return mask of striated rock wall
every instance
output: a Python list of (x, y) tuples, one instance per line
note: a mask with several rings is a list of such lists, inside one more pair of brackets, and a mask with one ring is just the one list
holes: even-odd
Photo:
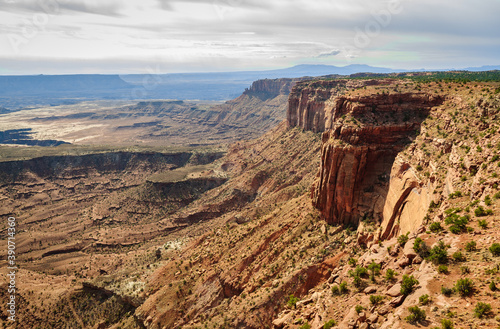
[(279, 95), (289, 95), (291, 91), (293, 86), (302, 79), (280, 78), (282, 79), (264, 79), (258, 80), (253, 82), (250, 88), (248, 88), (243, 94), (253, 96), (256, 95), (264, 95), (268, 97), (275, 97)]
[[(336, 80), (334, 81), (316, 81), (300, 83), (293, 90), (290, 96), (287, 120), (290, 127), (298, 126), (304, 129), (323, 133), (322, 139), (321, 162), (317, 179), (312, 188), (312, 201), (329, 224), (358, 226), (361, 219), (371, 219), (381, 224), (382, 237), (389, 238), (404, 225), (404, 230), (409, 230), (422, 221), (430, 201), (426, 193), (422, 194), (419, 180), (412, 175), (408, 164), (395, 164), (396, 157), (418, 134), (420, 125), (431, 109), (444, 101), (441, 97), (417, 91), (398, 91), (398, 82), (389, 80)], [(380, 93), (366, 86), (378, 86), (384, 84), (385, 93)], [(415, 216), (422, 218), (415, 221)]]

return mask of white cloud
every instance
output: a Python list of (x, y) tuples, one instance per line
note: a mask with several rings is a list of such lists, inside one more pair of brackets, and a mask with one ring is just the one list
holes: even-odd
[[(22, 68), (19, 61), (44, 61), (52, 71), (57, 71), (58, 60), (64, 60), (65, 65), (60, 65), (61, 74), (93, 69), (97, 72), (112, 69), (126, 73), (128, 64), (133, 71), (149, 61), (161, 62), (166, 70), (230, 70), (252, 67), (273, 68), (308, 62), (340, 65), (354, 63), (373, 64), (403, 68), (429, 67), (435, 65), (461, 67), (479, 64), (498, 64), (500, 20), (496, 17), (500, 9), (500, 0), (485, 0), (473, 4), (468, 0), (420, 1), (400, 0), (397, 11), (391, 11), (393, 0), (353, 0), (348, 2), (337, 0), (143, 0), (120, 1), (116, 0), (43, 0), (46, 8), (41, 8), (39, 0), (0, 0), (0, 58), (13, 65), (11, 69), (14, 73)], [(360, 33), (370, 34), (366, 43), (361, 46), (356, 38), (362, 39)], [(88, 59), (92, 59), (91, 65), (83, 65)], [(119, 65), (109, 65), (115, 60)], [(74, 69), (67, 63), (75, 63)]]

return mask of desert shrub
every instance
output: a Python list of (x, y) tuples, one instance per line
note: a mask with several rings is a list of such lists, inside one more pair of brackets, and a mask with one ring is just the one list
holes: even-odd
[(348, 293), (348, 289), (347, 284), (346, 282), (341, 282), (339, 286), (339, 292), (340, 294), (344, 294)]
[(349, 275), (352, 277), (357, 276), (362, 277), (366, 277), (368, 273), (367, 269), (363, 267), (359, 266), (358, 266), (354, 269), (356, 270), (351, 270), (349, 271)]
[(397, 239), (397, 241), (400, 246), (404, 246), (408, 240), (409, 239), (408, 234), (409, 236), (409, 232), (404, 235), (400, 235)]
[(419, 302), (421, 305), (425, 305), (429, 304), (431, 300), (430, 299), (429, 295), (427, 294), (425, 294), (419, 297)]
[(436, 246), (431, 249), (429, 253), (428, 260), (432, 261), (435, 264), (446, 264), (448, 260), (447, 249), (448, 248), (444, 243), (443, 241), (439, 241), (439, 242)]
[(488, 225), (487, 221), (484, 219), (478, 219), (478, 224), (481, 228), (486, 229)]
[(465, 256), (461, 253), (463, 252), (458, 251), (454, 253), (453, 252), (452, 258), (453, 256), (454, 261), (458, 262), (462, 262), (465, 261)]
[(442, 231), (443, 229), (440, 222), (434, 222), (430, 224), (429, 228), (431, 232), (436, 233)]
[(357, 261), (355, 258), (351, 257), (350, 259), (349, 257), (348, 264), (354, 267), (355, 265), (356, 267)]
[(289, 308), (295, 308), (296, 306), (296, 304), (299, 300), (300, 299), (296, 297), (292, 294), (291, 294), (288, 299), (287, 304)]
[(449, 297), (453, 293), (453, 289), (452, 288), (448, 288), (443, 286), (442, 288), (441, 286), (441, 293), (446, 296)]
[(478, 302), (474, 310), (474, 316), (480, 318), (481, 318), (490, 314), (491, 309), (491, 305), (486, 303), (480, 302)]
[(439, 265), (438, 268), (438, 272), (443, 274), (447, 274), (449, 273), (448, 266), (444, 265)]
[(500, 256), (500, 244), (498, 243), (494, 243), (490, 246), (489, 250), (493, 256)]
[(420, 282), (416, 279), (415, 279), (413, 275), (409, 276), (407, 275), (403, 275), (401, 286), (401, 291), (400, 289), (401, 294), (405, 295), (409, 295), (413, 290), (413, 288)]
[(299, 329), (310, 329), (311, 327), (311, 326), (307, 321), (306, 323), (299, 327)]
[(386, 271), (385, 278), (387, 281), (391, 281), (395, 280), (395, 276), (397, 275), (397, 272), (392, 269), (387, 269)]
[(335, 320), (332, 319), (330, 320), (323, 325), (323, 329), (329, 329), (333, 327), (337, 324)]
[(380, 274), (381, 265), (376, 263), (372, 260), (372, 263), (368, 265), (368, 269), (370, 272), (370, 279), (373, 281), (375, 281), (375, 276)]
[(456, 213), (451, 213), (445, 218), (445, 222), (448, 226), (449, 224), (449, 229), (452, 233), (457, 234), (468, 231), (467, 230), (467, 225), (469, 221), (470, 217), (469, 215), (460, 216)]
[(489, 285), (489, 289), (492, 291), (496, 291), (498, 288), (496, 286), (494, 281), (491, 281)]
[(477, 217), (481, 217), (486, 216), (493, 214), (493, 211), (490, 209), (485, 209), (481, 206), (478, 206), (475, 210), (474, 212)]
[(468, 266), (461, 266), (460, 268), (461, 274), (466, 274), (470, 273), (470, 270)]
[(363, 285), (363, 281), (360, 276), (355, 275), (354, 277), (353, 275), (353, 285), (358, 288), (361, 288)]
[(332, 295), (338, 295), (340, 294), (339, 290), (339, 286), (337, 285), (336, 285), (332, 287), (331, 290), (332, 291)]
[(453, 322), (451, 320), (447, 319), (442, 319), (441, 322), (441, 329), (453, 329), (454, 327)]
[(414, 242), (413, 249), (413, 250), (423, 258), (426, 258), (429, 254), (429, 248), (421, 238), (416, 238)]
[(363, 306), (359, 305), (356, 305), (355, 307), (355, 311), (359, 314), (360, 312), (364, 310)]
[(468, 279), (469, 278), (466, 278), (462, 279), (458, 279), (455, 285), (455, 289), (462, 297), (471, 295), (473, 292), (474, 287), (473, 289), (474, 284), (473, 284), (472, 280)]
[(458, 197), (461, 197), (462, 195), (461, 191), (456, 191), (456, 192), (449, 194), (449, 197), (450, 199), (454, 199)]
[(476, 243), (475, 241), (471, 241), (467, 243), (466, 242), (465, 249), (465, 250), (471, 252), (476, 250)]
[(411, 314), (404, 319), (409, 323), (414, 324), (421, 322), (423, 322), (426, 318), (426, 314), (424, 310), (419, 308), (418, 306), (408, 307), (408, 309), (410, 313)]
[(489, 195), (486, 195), (484, 201), (486, 206), (490, 206), (492, 203), (492, 201)]
[(384, 297), (380, 295), (371, 295), (370, 298), (370, 302), (372, 305), (376, 305), (380, 304)]

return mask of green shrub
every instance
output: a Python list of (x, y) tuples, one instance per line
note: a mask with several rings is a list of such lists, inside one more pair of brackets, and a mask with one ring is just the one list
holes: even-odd
[(409, 295), (413, 290), (413, 288), (420, 282), (416, 279), (415, 279), (413, 275), (409, 276), (407, 275), (403, 275), (401, 286), (401, 291), (400, 289), (401, 294), (405, 295)]
[(478, 219), (478, 224), (481, 228), (486, 229), (488, 225), (487, 221), (484, 219)]
[(443, 229), (440, 222), (434, 222), (430, 224), (429, 228), (431, 232), (436, 233), (442, 231)]
[(468, 266), (461, 266), (460, 268), (461, 274), (466, 274), (470, 273), (470, 270)]
[(471, 241), (467, 243), (466, 242), (465, 249), (465, 250), (471, 252), (476, 250), (476, 243), (475, 241)]
[(360, 312), (364, 310), (363, 306), (359, 305), (356, 305), (355, 307), (355, 311), (359, 314)]
[(490, 206), (492, 203), (492, 201), (489, 195), (486, 195), (484, 201), (486, 206)]
[(453, 329), (454, 327), (453, 322), (451, 320), (447, 319), (442, 319), (441, 324), (441, 329)]
[(400, 235), (397, 239), (397, 241), (400, 246), (404, 246), (408, 240), (409, 239), (408, 234), (409, 236), (409, 232), (404, 235)]
[(422, 322), (426, 319), (426, 315), (425, 311), (421, 309), (418, 306), (408, 307), (408, 309), (410, 313), (411, 314), (404, 319), (409, 323), (414, 324), (421, 322)]
[(344, 294), (348, 293), (348, 289), (347, 284), (346, 282), (341, 282), (339, 286), (339, 293), (343, 295)]
[(348, 263), (349, 265), (354, 267), (355, 265), (356, 267), (357, 261), (355, 258), (351, 257), (350, 259), (349, 257)]
[(370, 279), (373, 281), (375, 281), (375, 276), (380, 274), (381, 265), (376, 263), (372, 260), (372, 263), (368, 265), (368, 269), (370, 272)]
[(349, 275), (352, 277), (357, 276), (362, 277), (366, 277), (368, 273), (367, 269), (358, 265), (355, 269), (356, 270), (351, 270), (349, 271)]
[(392, 269), (387, 269), (386, 271), (385, 278), (387, 281), (391, 281), (395, 280), (395, 276), (397, 275), (397, 272)]
[(299, 329), (310, 329), (311, 327), (311, 326), (307, 321), (306, 323), (299, 327)]
[(462, 195), (461, 191), (456, 191), (456, 192), (449, 194), (449, 198), (452, 199), (459, 197), (463, 196)]
[(490, 314), (491, 309), (491, 305), (486, 303), (480, 302), (478, 302), (474, 310), (474, 316), (480, 318), (481, 318)]
[(444, 265), (439, 265), (438, 268), (438, 272), (443, 274), (447, 274), (449, 273), (448, 266)]
[(467, 278), (463, 278), (465, 279), (458, 279), (455, 285), (455, 289), (462, 297), (471, 295), (473, 292), (474, 286), (473, 288), (473, 281)]
[(487, 209), (485, 210), (482, 206), (478, 206), (475, 210), (474, 212), (477, 217), (481, 217), (493, 214), (493, 211), (491, 209)]
[(337, 324), (335, 320), (332, 319), (330, 320), (323, 325), (323, 329), (329, 329), (333, 327)]
[(497, 288), (494, 281), (491, 281), (489, 285), (489, 289), (492, 291), (496, 291), (497, 289)]
[(463, 256), (462, 252), (458, 251), (454, 253), (453, 252), (452, 258), (453, 256), (454, 261), (458, 262), (462, 262), (466, 260), (464, 254)]
[(447, 248), (449, 248), (445, 245), (443, 241), (439, 241), (439, 242), (436, 246), (431, 249), (429, 253), (428, 260), (432, 261), (435, 264), (446, 264), (448, 261)]
[(441, 293), (446, 296), (449, 297), (453, 293), (453, 289), (452, 288), (442, 287), (441, 288)]
[(384, 297), (380, 295), (371, 295), (370, 298), (370, 302), (372, 305), (376, 305), (380, 304)]
[(295, 308), (296, 306), (296, 304), (299, 300), (300, 299), (296, 297), (292, 294), (291, 294), (288, 299), (287, 304), (289, 308)]
[(451, 209), (455, 211), (450, 213), (445, 219), (445, 224), (450, 225), (449, 228), (452, 233), (457, 234), (468, 231), (467, 230), (467, 225), (469, 221), (470, 217), (469, 215), (460, 216), (456, 213), (456, 209)]
[(413, 249), (413, 250), (423, 258), (426, 258), (429, 254), (429, 248), (421, 238), (416, 238), (414, 242)]
[(331, 292), (332, 290), (332, 295), (338, 295), (340, 294), (339, 287), (338, 285), (334, 285), (333, 287), (332, 285)]
[(421, 305), (425, 305), (429, 304), (431, 300), (428, 294), (425, 294), (419, 297), (419, 302)]
[(492, 254), (494, 256), (500, 256), (500, 244), (498, 243), (494, 243), (490, 246), (489, 250)]

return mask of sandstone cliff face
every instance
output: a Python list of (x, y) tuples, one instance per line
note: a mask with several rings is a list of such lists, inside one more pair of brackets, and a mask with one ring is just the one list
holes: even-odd
[[(321, 155), (321, 164), (317, 179), (312, 188), (313, 205), (319, 209), (328, 223), (357, 226), (362, 219), (372, 219), (383, 224), (383, 236), (387, 238), (393, 233), (395, 223), (399, 223), (401, 215), (406, 216), (407, 212), (402, 212), (408, 198), (415, 196), (411, 192), (420, 187), (418, 180), (405, 172), (412, 168), (408, 166), (393, 166), (398, 153), (416, 137), (421, 123), (432, 108), (442, 103), (442, 98), (426, 93), (397, 91), (397, 82), (388, 80), (382, 81), (373, 80), (355, 81), (337, 80), (308, 82), (297, 85), (291, 93), (287, 118), (289, 126), (298, 126), (304, 129), (323, 133), (323, 141)], [(395, 93), (380, 94), (373, 88), (366, 89), (367, 86), (376, 86), (380, 84), (394, 84)], [(428, 198), (424, 198), (421, 202), (429, 204)], [(423, 218), (425, 214), (416, 213)]]
[(291, 91), (293, 86), (302, 79), (293, 79), (283, 78), (281, 79), (264, 79), (258, 80), (253, 82), (250, 88), (243, 93), (246, 95), (266, 94), (269, 97), (275, 97), (279, 95), (289, 95)]

